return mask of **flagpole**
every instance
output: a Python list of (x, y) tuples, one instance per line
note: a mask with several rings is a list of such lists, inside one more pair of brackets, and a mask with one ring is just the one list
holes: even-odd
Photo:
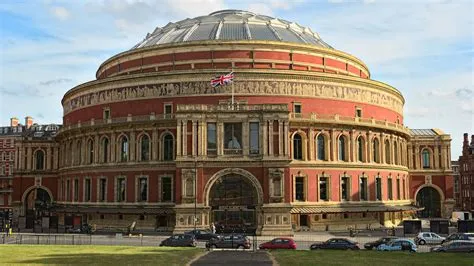
[[(232, 94), (231, 98), (232, 110), (234, 110), (234, 83), (232, 80), (231, 84), (232, 82)], [(233, 73), (233, 67), (231, 70), (231, 73)]]

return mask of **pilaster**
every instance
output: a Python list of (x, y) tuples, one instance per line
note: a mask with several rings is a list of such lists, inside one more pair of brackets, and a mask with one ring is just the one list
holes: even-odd
[(268, 155), (271, 156), (274, 154), (273, 142), (273, 124), (274, 124), (273, 120), (269, 120), (267, 124), (268, 128), (268, 143), (269, 151)]

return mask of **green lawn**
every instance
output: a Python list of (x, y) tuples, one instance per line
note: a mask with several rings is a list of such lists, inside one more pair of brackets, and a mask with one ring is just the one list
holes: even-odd
[(0, 245), (0, 264), (4, 265), (19, 264), (68, 264), (97, 265), (131, 265), (138, 266), (150, 264), (157, 265), (184, 265), (200, 253), (204, 252), (204, 249), (192, 248), (143, 247), (115, 246), (88, 246), (84, 245), (78, 246), (46, 245)]
[(416, 253), (416, 254), (405, 252), (387, 252), (367, 251), (363, 250), (359, 251), (341, 251), (327, 250), (311, 251), (297, 250), (295, 251), (272, 251), (271, 253), (280, 265), (280, 266), (313, 265), (361, 265), (365, 266), (370, 265), (384, 266), (401, 265), (405, 266), (408, 265), (454, 265), (459, 266), (463, 265), (470, 266), (474, 266), (474, 254), (458, 254), (448, 253), (444, 254), (436, 253)]

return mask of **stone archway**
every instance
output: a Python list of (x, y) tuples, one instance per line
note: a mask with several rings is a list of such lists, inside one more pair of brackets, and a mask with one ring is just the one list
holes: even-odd
[(44, 216), (49, 216), (49, 212), (51, 208), (51, 203), (53, 202), (53, 198), (51, 192), (48, 188), (40, 186), (29, 187), (23, 194), (22, 197), (22, 205), (23, 213), (25, 217), (25, 228), (34, 228), (35, 224), (40, 223), (41, 218)]
[(222, 170), (215, 174), (208, 182), (205, 189), (205, 202), (206, 206), (210, 207), (210, 221), (216, 224), (217, 233), (229, 233), (233, 232), (244, 233), (251, 233), (257, 231), (258, 221), (258, 214), (263, 202), (263, 191), (259, 182), (251, 173), (242, 169), (234, 168)]
[(420, 218), (437, 218), (442, 217), (442, 207), (444, 198), (442, 191), (438, 188), (430, 185), (426, 185), (419, 188), (415, 194), (416, 205), (425, 208), (417, 213)]

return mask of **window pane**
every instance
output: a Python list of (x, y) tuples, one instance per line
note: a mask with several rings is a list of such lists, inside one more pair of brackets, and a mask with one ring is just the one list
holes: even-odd
[(106, 179), (100, 179), (100, 193), (99, 198), (100, 196), (100, 201), (105, 201), (106, 199), (105, 195), (106, 193)]
[(382, 200), (382, 193), (381, 178), (376, 178), (376, 199), (378, 200)]
[(214, 123), (208, 123), (207, 126), (207, 153), (210, 155), (216, 155), (217, 153), (217, 143), (216, 124)]
[(317, 159), (320, 160), (326, 160), (325, 143), (325, 139), (323, 135), (321, 134), (319, 134), (317, 140)]
[(103, 143), (103, 162), (108, 162), (108, 158), (109, 144), (109, 140), (106, 138), (104, 138)]
[(349, 179), (346, 177), (342, 177), (341, 180), (341, 194), (342, 200), (349, 200)]
[(125, 199), (125, 192), (126, 188), (125, 183), (125, 178), (118, 178), (117, 181), (117, 201), (120, 202), (124, 201)]
[(166, 161), (173, 160), (174, 156), (173, 137), (169, 134), (168, 134), (164, 137), (163, 141), (164, 151), (163, 159)]
[(241, 153), (242, 145), (241, 147), (242, 139), (242, 124), (240, 123), (225, 123), (224, 126), (224, 137), (225, 145), (224, 150), (225, 148), (225, 154), (239, 154)]
[(300, 201), (304, 201), (305, 200), (304, 189), (304, 177), (296, 177), (295, 182), (296, 195), (295, 196), (296, 200)]
[(363, 141), (361, 137), (359, 137), (357, 142), (358, 146), (358, 161), (363, 161), (363, 147), (364, 149)]
[(340, 160), (344, 161), (346, 157), (345, 154), (345, 140), (343, 136), (340, 136), (339, 139), (339, 160)]
[(80, 180), (76, 179), (74, 181), (74, 201), (78, 201), (79, 199), (79, 181)]
[(91, 181), (90, 179), (86, 179), (85, 182), (85, 201), (90, 201), (91, 199)]
[(320, 177), (319, 185), (320, 195), (320, 199), (323, 200), (328, 200), (328, 178), (326, 177)]
[(169, 177), (163, 177), (162, 180), (162, 201), (171, 201), (172, 199), (172, 187), (171, 178)]
[(250, 125), (250, 150), (250, 154), (259, 154), (259, 123), (257, 122), (251, 122)]
[(367, 178), (360, 178), (360, 199), (363, 200), (368, 200), (367, 185)]
[(123, 137), (121, 141), (121, 161), (127, 161), (128, 159), (128, 139), (124, 137)]
[(143, 135), (141, 139), (141, 160), (144, 161), (148, 161), (149, 159), (149, 139), (147, 135)]
[(143, 177), (139, 179), (139, 191), (140, 195), (139, 200), (142, 201), (147, 201), (147, 178), (145, 178)]
[(302, 144), (302, 139), (300, 135), (299, 134), (295, 134), (294, 136), (293, 143), (293, 147), (294, 151), (293, 158), (296, 160), (301, 160), (303, 159)]
[(392, 186), (392, 178), (388, 178), (388, 188), (387, 186), (388, 192), (388, 196), (389, 200), (392, 200), (393, 199)]

